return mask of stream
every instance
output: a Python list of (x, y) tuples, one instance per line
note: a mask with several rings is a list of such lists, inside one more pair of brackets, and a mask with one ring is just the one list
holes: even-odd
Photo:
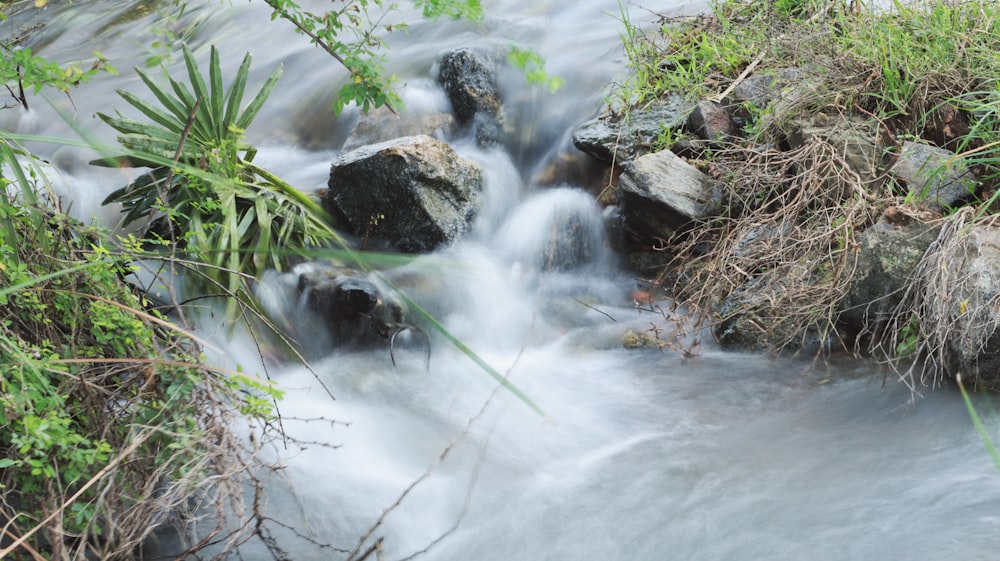
[[(496, 0), (484, 2), (488, 18), (480, 25), (448, 21), (429, 23), (404, 9), (410, 33), (390, 36), (388, 69), (406, 83), (401, 93), (409, 108), (444, 108), (445, 97), (432, 78), (436, 56), (449, 49), (489, 41), (515, 41), (536, 49), (566, 85), (553, 95), (513, 79), (504, 84), (507, 122), (518, 140), (501, 149), (483, 149), (458, 138), (455, 150), (485, 168), (487, 203), (468, 239), (383, 274), (394, 279), (419, 279), (403, 288), (543, 411), (540, 415), (442, 338), (433, 338), (429, 364), (419, 343), (354, 352), (313, 343), (311, 367), (269, 364), (268, 374), (288, 392), (281, 406), (285, 431), (303, 444), (272, 451), (285, 468), (269, 480), (267, 506), (278, 542), (295, 561), (344, 559), (388, 508), (396, 504), (360, 549), (382, 538), (380, 555), (387, 560), (835, 560), (982, 561), (1000, 558), (1000, 477), (956, 389), (940, 388), (918, 397), (868, 362), (840, 356), (817, 362), (725, 351), (698, 333), (683, 339), (688, 351), (622, 348), (625, 330), (671, 329), (662, 312), (637, 305), (629, 295), (638, 282), (607, 244), (602, 209), (577, 185), (540, 189), (531, 178), (570, 147), (573, 128), (603, 108), (609, 82), (624, 79), (625, 63), (620, 43), (622, 9), (616, 0)], [(307, 192), (325, 186), (329, 167), (358, 115), (329, 113), (335, 90), (346, 80), (344, 70), (282, 22), (271, 22), (263, 2), (196, 0), (169, 30), (186, 39), (204, 61), (211, 43), (234, 68), (247, 50), (254, 54), (251, 72), (258, 84), (280, 63), (285, 73), (247, 138), (261, 149), (255, 161)], [(0, 126), (24, 134), (87, 138), (112, 145), (115, 135), (94, 114), (128, 106), (113, 90), (147, 91), (131, 69), (147, 58), (158, 10), (156, 1), (97, 0), (48, 4), (49, 26), (35, 37), (35, 50), (62, 61), (100, 50), (121, 74), (101, 76), (67, 97), (48, 93), (49, 104), (0, 112)], [(87, 166), (94, 154), (76, 147), (39, 143), (31, 147), (60, 167), (56, 186), (73, 215), (112, 226), (118, 216), (99, 202), (125, 181), (121, 172)], [(548, 271), (538, 265), (553, 217), (567, 213), (579, 218), (594, 249), (587, 264), (567, 271)], [(248, 337), (227, 338), (208, 320), (198, 328), (222, 348), (209, 358), (221, 366), (256, 371), (264, 365)], [(653, 22), (652, 12), (697, 13), (703, 2), (662, 1), (625, 6), (634, 22)], [(994, 400), (978, 395), (975, 402), (990, 435), (1000, 434)], [(245, 560), (272, 560), (271, 554), (253, 540), (240, 550)], [(166, 535), (147, 555), (171, 559), (178, 545)], [(275, 299), (267, 304), (295, 316), (297, 304)], [(276, 274), (261, 286), (275, 288), (286, 280)], [(178, 54), (169, 68), (183, 67)]]

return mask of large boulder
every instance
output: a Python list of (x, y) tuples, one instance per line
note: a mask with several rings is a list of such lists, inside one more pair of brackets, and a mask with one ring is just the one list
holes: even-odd
[(839, 307), (839, 322), (850, 331), (855, 333), (867, 328), (876, 326), (890, 319), (903, 297), (912, 275), (929, 247), (938, 237), (940, 226), (932, 226), (906, 216), (891, 208), (881, 220), (864, 231), (858, 238), (859, 244), (855, 271)]
[(367, 146), (343, 155), (332, 164), (328, 188), (323, 197), (323, 204), (356, 235), (372, 245), (386, 245), (391, 248), (410, 253), (426, 252), (457, 239), (468, 231), (479, 208), (483, 181), (482, 172), (478, 165), (462, 158), (446, 143), (424, 135), (418, 135)]
[(1000, 307), (997, 303), (1000, 299), (1000, 228), (991, 226), (976, 226), (962, 239), (949, 263), (954, 269), (954, 284), (946, 295), (951, 303), (951, 318), (938, 318), (938, 322), (952, 323), (947, 343), (950, 357), (948, 367), (952, 374), (961, 374), (966, 383), (974, 383), (977, 388), (1000, 390)]
[(662, 151), (642, 156), (625, 165), (618, 186), (618, 200), (625, 233), (640, 244), (656, 244), (674, 232), (684, 229), (693, 221), (712, 215), (716, 209), (718, 183), (670, 151)]
[(479, 145), (486, 146), (500, 144), (503, 138), (502, 115), (502, 99), (498, 85), (497, 75), (504, 60), (498, 49), (480, 48), (460, 48), (444, 53), (439, 62), (439, 74), (438, 78), (450, 101), (456, 118), (461, 125), (471, 128)]

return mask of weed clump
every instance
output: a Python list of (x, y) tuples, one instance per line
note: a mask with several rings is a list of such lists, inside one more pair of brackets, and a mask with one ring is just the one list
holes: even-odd
[(21, 559), (81, 560), (86, 559), (134, 559), (143, 541), (170, 521), (181, 523), (212, 510), (238, 513), (253, 456), (249, 444), (232, 428), (237, 414), (264, 422), (273, 414), (270, 400), (278, 395), (271, 387), (243, 374), (223, 373), (201, 364), (198, 342), (153, 311), (123, 280), (131, 271), (127, 258), (107, 248), (100, 231), (72, 222), (34, 183), (40, 175), (25, 170), (10, 144), (0, 144), (0, 273), (0, 427), (0, 556)]

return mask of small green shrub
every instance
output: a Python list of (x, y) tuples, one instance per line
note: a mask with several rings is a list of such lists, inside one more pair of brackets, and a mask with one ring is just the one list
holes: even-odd
[(218, 50), (212, 47), (208, 77), (202, 76), (191, 50), (184, 48), (188, 84), (167, 77), (168, 86), (156, 84), (144, 70), (136, 71), (157, 100), (159, 107), (121, 89), (117, 92), (150, 122), (142, 122), (123, 116), (98, 115), (119, 133), (118, 139), (128, 154), (102, 163), (152, 168), (132, 183), (110, 194), (104, 203), (121, 203), (125, 212), (123, 223), (140, 223), (143, 237), (174, 249), (181, 247), (189, 260), (208, 265), (198, 269), (210, 289), (240, 294), (245, 275), (256, 276), (267, 268), (284, 269), (289, 254), (310, 248), (327, 246), (341, 242), (320, 204), (252, 162), (257, 150), (245, 143), (243, 134), (265, 102), (281, 73), (276, 69), (246, 107), (242, 106), (251, 59), (247, 53), (229, 89), (223, 88)]

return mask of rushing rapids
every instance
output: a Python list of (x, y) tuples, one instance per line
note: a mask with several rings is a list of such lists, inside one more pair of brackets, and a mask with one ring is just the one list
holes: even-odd
[[(467, 238), (364, 280), (377, 287), (391, 280), (543, 410), (540, 416), (447, 341), (432, 337), (429, 363), (419, 337), (402, 332), (392, 355), (388, 345), (345, 349), (319, 337), (311, 342), (312, 371), (285, 361), (269, 370), (286, 391), (284, 428), (295, 440), (320, 444), (272, 452), (287, 467), (268, 481), (268, 514), (288, 529), (275, 528), (275, 538), (294, 560), (341, 558), (379, 542), (385, 559), (620, 559), (642, 560), (893, 559), (968, 561), (993, 558), (1000, 549), (1000, 480), (956, 392), (940, 389), (912, 403), (910, 393), (867, 363), (839, 358), (823, 364), (720, 351), (707, 340), (687, 351), (621, 348), (627, 330), (671, 329), (664, 315), (633, 300), (634, 277), (611, 251), (602, 210), (578, 184), (540, 190), (532, 179), (568, 149), (572, 128), (601, 110), (606, 84), (621, 77), (619, 3), (607, 0), (547, 1), (500, 0), (486, 3), (488, 18), (478, 27), (459, 22), (415, 23), (406, 36), (392, 37), (389, 69), (406, 82), (402, 95), (410, 108), (444, 107), (445, 99), (431, 76), (438, 52), (487, 40), (511, 40), (535, 48), (567, 85), (555, 95), (529, 88), (514, 77), (506, 82), (506, 126), (516, 132), (503, 148), (481, 148), (469, 139), (453, 142), (456, 150), (486, 170), (485, 206)], [(332, 93), (345, 78), (336, 65), (279, 22), (271, 23), (264, 5), (198, 2), (175, 24), (196, 49), (217, 43), (228, 61), (252, 51), (261, 74), (281, 62), (286, 74), (248, 137), (262, 149), (257, 160), (307, 192), (323, 186), (356, 115), (330, 116)], [(138, 80), (126, 68), (141, 63), (152, 16), (129, 2), (105, 1), (61, 6), (37, 48), (54, 56), (100, 49), (121, 71), (27, 114), (0, 115), (8, 129), (39, 135), (66, 135), (70, 129), (53, 107), (94, 140), (112, 143), (111, 133), (91, 116), (116, 103), (113, 88), (134, 88)], [(114, 211), (97, 204), (123, 181), (116, 171), (90, 169), (76, 149), (39, 146), (64, 171), (60, 186), (75, 215), (114, 223)], [(229, 367), (259, 368), (262, 362), (250, 340), (221, 338), (224, 351), (210, 358)], [(312, 329), (295, 294), (267, 302), (305, 333)], [(245, 559), (270, 559), (270, 553), (251, 541), (242, 551)], [(658, 12), (696, 11), (700, 5), (661, 1)], [(989, 431), (1000, 425), (987, 399), (978, 402)], [(281, 294), (290, 279), (275, 274), (271, 294)], [(165, 537), (155, 555), (175, 554), (175, 544)], [(387, 508), (385, 520), (359, 545)], [(638, 20), (645, 8), (626, 5)], [(338, 398), (332, 402), (313, 374)]]

